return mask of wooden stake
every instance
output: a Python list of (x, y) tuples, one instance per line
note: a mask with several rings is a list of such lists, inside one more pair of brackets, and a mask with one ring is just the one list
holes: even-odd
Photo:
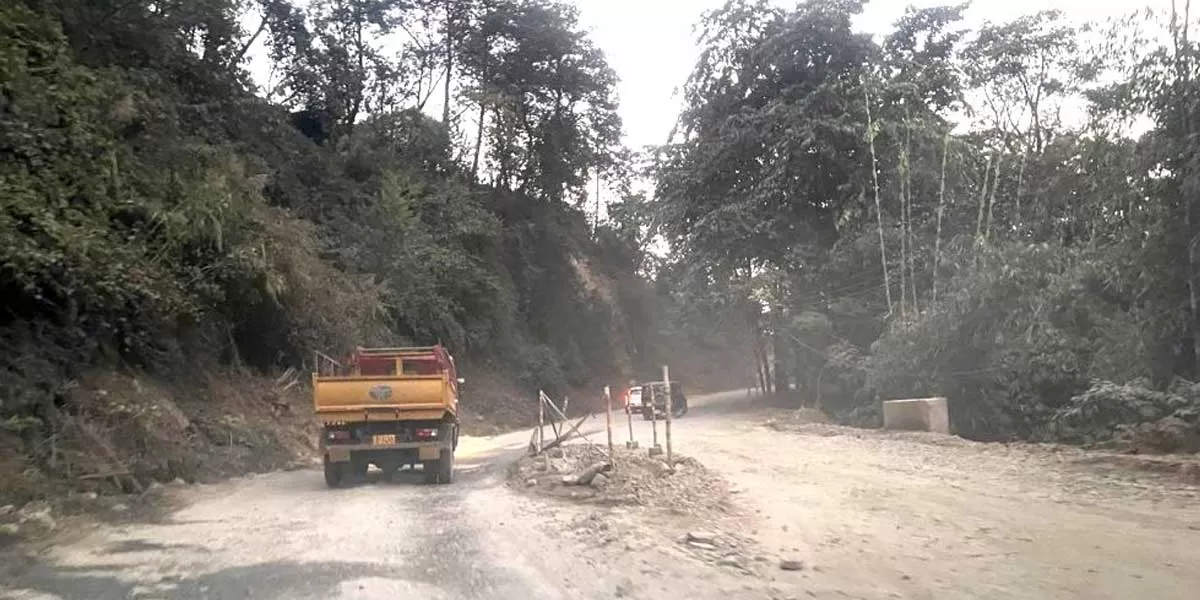
[(611, 461), (614, 457), (614, 449), (612, 423), (612, 406), (610, 388), (609, 386), (604, 386), (604, 394), (606, 405), (606, 423), (607, 437), (610, 459)]
[(595, 416), (594, 413), (590, 413), (582, 417), (573, 425), (567, 429), (565, 434), (561, 437), (547, 444), (543, 450), (549, 450), (559, 446), (570, 440), (574, 434), (585, 440), (589, 444), (593, 444), (587, 436), (579, 431), (579, 427), (587, 420)]
[(632, 423), (632, 413), (627, 404), (626, 409), (628, 427), (628, 431), (629, 437), (625, 447), (629, 448), (636, 448), (637, 445), (634, 439)]
[(542, 453), (544, 442), (544, 401), (544, 393), (539, 389), (538, 396), (538, 423), (537, 448), (537, 453)]
[(663, 365), (662, 371), (666, 393), (666, 427), (665, 431), (666, 443), (666, 457), (668, 465), (673, 465), (672, 456), (672, 436), (671, 438), (673, 404), (672, 393), (669, 375), (669, 369), (667, 365)]
[(652, 419), (652, 446), (649, 451), (652, 457), (662, 452), (658, 441), (657, 422), (657, 410), (655, 406), (655, 402), (653, 386), (651, 384), (650, 395), (650, 402), (647, 408), (645, 400), (645, 389), (643, 389), (643, 410), (650, 409)]

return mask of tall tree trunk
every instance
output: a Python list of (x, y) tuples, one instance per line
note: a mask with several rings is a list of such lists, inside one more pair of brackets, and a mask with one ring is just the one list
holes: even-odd
[(981, 186), (979, 199), (975, 237), (976, 244), (981, 246), (983, 238), (983, 227), (988, 191), (988, 185), (991, 172), (992, 156), (986, 156), (985, 167), (983, 171), (984, 179)]
[(761, 357), (756, 343), (752, 345), (752, 352), (754, 360), (753, 369), (753, 377), (754, 385), (759, 391), (764, 393), (764, 382), (762, 377), (761, 362)]
[(257, 29), (243, 45), (230, 62), (231, 66), (239, 66), (248, 52), (257, 40), (266, 29), (269, 21), (265, 13)]
[(1022, 228), (1022, 197), (1024, 190), (1024, 180), (1027, 161), (1027, 152), (1023, 152), (1021, 158), (1018, 171), (1018, 178), (1015, 196), (1013, 222), (1013, 229), (1019, 234)]
[(899, 158), (899, 187), (898, 194), (900, 229), (900, 278), (899, 282), (900, 288), (900, 314), (902, 319), (907, 319), (908, 315), (907, 307), (908, 287), (907, 279), (908, 251), (908, 228), (905, 187), (907, 179), (906, 155), (902, 149)]
[(796, 393), (799, 395), (797, 404), (800, 408), (808, 405), (807, 399), (811, 397), (809, 382), (802, 376), (804, 372), (801, 362), (801, 355), (799, 345), (795, 343), (791, 344), (792, 372), (796, 381)]
[(904, 180), (903, 184), (905, 223), (906, 248), (909, 285), (911, 289), (911, 307), (914, 315), (919, 315), (920, 311), (919, 305), (917, 279), (915, 269), (915, 255), (912, 212), (911, 143), (911, 126), (908, 120), (906, 108), (904, 162)]
[(451, 94), (454, 57), (454, 37), (455, 33), (453, 13), (453, 5), (456, 0), (445, 0), (446, 35), (445, 46), (445, 52), (446, 70), (444, 84), (444, 92), (445, 96), (443, 110), (442, 121), (448, 128), (450, 119)]
[(1195, 159), (1196, 149), (1194, 125), (1192, 112), (1195, 108), (1192, 87), (1192, 48), (1190, 40), (1190, 0), (1185, 1), (1182, 19), (1178, 14), (1176, 3), (1172, 0), (1171, 26), (1175, 57), (1174, 55), (1178, 93), (1177, 110), (1181, 111), (1179, 117), (1183, 150), (1182, 157), (1183, 167), (1180, 185), (1181, 199), (1184, 210), (1185, 234), (1185, 245), (1192, 345), (1192, 376), (1200, 375), (1200, 175), (1196, 171)]
[[(762, 339), (761, 320), (761, 311), (756, 302), (750, 301), (746, 313), (746, 321), (751, 336), (752, 350), (755, 361), (755, 375), (758, 381), (760, 391), (764, 396), (769, 394), (769, 388), (767, 366), (767, 357)], [(748, 277), (753, 273), (752, 264), (748, 270)]]
[(875, 146), (875, 133), (871, 110), (871, 101), (866, 81), (864, 78), (863, 85), (867, 122), (867, 134), (871, 159), (872, 177), (874, 192), (874, 201), (877, 217), (877, 223), (884, 287), (889, 317), (893, 312), (893, 301), (890, 284), (885, 238), (883, 224), (883, 215), (881, 204), (877, 157)]
[(773, 332), (774, 368), (774, 389), (776, 397), (782, 400), (786, 399), (790, 400), (789, 370), (787, 366), (788, 358), (788, 344), (785, 336), (777, 329)]
[(485, 102), (481, 99), (479, 103), (479, 112), (478, 127), (474, 146), (472, 164), (472, 179), (477, 181), (480, 160), (482, 141), (486, 124), (486, 112), (487, 106)]
[(1003, 155), (997, 153), (994, 167), (993, 180), (991, 189), (988, 200), (988, 204), (983, 236), (983, 241), (986, 246), (990, 240), (990, 232), (992, 227), (993, 217), (996, 195), (1000, 182), (1000, 178)]
[(943, 138), (943, 152), (939, 188), (938, 205), (936, 211), (935, 247), (933, 265), (932, 302), (937, 302), (940, 260), (941, 238), (945, 204), (947, 160), (950, 138), (950, 133), (948, 129)]
[(771, 395), (773, 391), (770, 364), (770, 357), (767, 352), (767, 346), (765, 338), (760, 330), (756, 337), (756, 342), (759, 352), (762, 357), (761, 369), (762, 373), (762, 379), (764, 383), (764, 395)]
[(756, 332), (754, 340), (754, 346), (753, 350), (755, 358), (755, 374), (758, 381), (758, 386), (760, 391), (764, 396), (769, 394), (768, 370), (767, 365), (767, 358), (763, 350), (760, 335)]
[(594, 211), (592, 233), (594, 237), (597, 235), (599, 225), (600, 213), (600, 202), (601, 180), (601, 175), (598, 167), (596, 171), (595, 196), (594, 201)]

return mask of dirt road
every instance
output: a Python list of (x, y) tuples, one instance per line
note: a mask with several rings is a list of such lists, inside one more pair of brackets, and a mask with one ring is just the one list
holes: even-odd
[[(1052, 454), (957, 442), (936, 443), (876, 435), (806, 435), (770, 430), (740, 392), (694, 400), (692, 412), (676, 424), (676, 448), (723, 474), (737, 489), (741, 512), (704, 524), (684, 514), (653, 514), (638, 509), (589, 507), (532, 498), (505, 487), (506, 466), (522, 452), (528, 433), (462, 441), (457, 484), (427, 487), (414, 481), (378, 482), (343, 490), (326, 490), (316, 470), (277, 473), (188, 489), (179, 500), (187, 505), (160, 522), (103, 527), (57, 547), (0, 584), (0, 599), (199, 598), (421, 598), (425, 599), (542, 598), (991, 598), (1194, 598), (1200, 583), (1200, 496), (1195, 489), (1107, 476), (1079, 468)], [(678, 544), (680, 532), (697, 527), (736, 531), (758, 541), (750, 568), (730, 568), (701, 561)], [(801, 558), (806, 568), (787, 572), (777, 569), (779, 557)], [(649, 441), (648, 424), (637, 420), (635, 429), (644, 447)]]
[(803, 589), (820, 597), (885, 598), (1088, 599), (1197, 598), (1200, 581), (1200, 488), (1120, 471), (1102, 471), (1077, 463), (1086, 453), (1067, 449), (1055, 452), (1018, 445), (978, 444), (954, 438), (850, 431), (829, 427), (811, 427), (819, 435), (776, 432), (762, 428), (762, 418), (732, 415), (743, 400), (730, 397), (694, 411), (697, 419), (714, 419), (713, 428), (680, 427), (680, 447), (745, 488), (745, 499), (760, 517), (758, 539), (768, 549), (791, 548), (814, 565)]

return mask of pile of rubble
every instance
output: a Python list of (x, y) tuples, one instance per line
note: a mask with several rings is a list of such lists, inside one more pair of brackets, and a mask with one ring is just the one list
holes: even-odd
[(569, 444), (535, 456), (527, 456), (515, 465), (510, 482), (511, 486), (538, 494), (599, 504), (616, 505), (636, 505), (661, 508), (682, 514), (695, 514), (707, 512), (730, 512), (730, 489), (726, 483), (691, 457), (674, 456), (673, 464), (668, 465), (663, 456), (650, 456), (646, 450), (616, 449), (610, 458), (607, 449), (587, 444)]

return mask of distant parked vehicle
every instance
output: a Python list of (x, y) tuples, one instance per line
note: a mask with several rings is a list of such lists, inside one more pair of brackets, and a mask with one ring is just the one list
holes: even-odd
[[(661, 418), (665, 417), (667, 401), (665, 387), (662, 382), (647, 382), (631, 387), (626, 396), (625, 403), (626, 412), (630, 414), (641, 414), (645, 420), (652, 420), (657, 416)], [(676, 381), (671, 381), (670, 386), (672, 409), (672, 416), (676, 418), (684, 416), (688, 410), (687, 398), (680, 383)]]
[(642, 387), (639, 385), (630, 388), (626, 393), (624, 400), (624, 409), (627, 414), (637, 414), (641, 413), (643, 408), (642, 403)]

